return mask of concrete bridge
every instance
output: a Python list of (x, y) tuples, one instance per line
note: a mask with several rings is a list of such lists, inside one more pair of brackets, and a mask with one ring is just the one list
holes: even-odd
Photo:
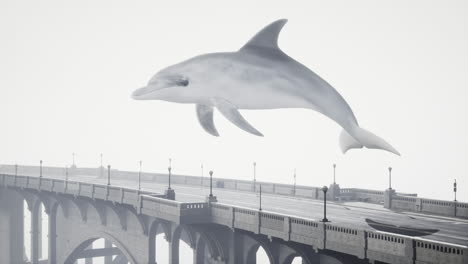
[[(311, 187), (262, 183), (262, 187), (267, 194), (263, 210), (257, 210), (255, 194), (258, 183), (221, 179), (214, 179), (215, 191), (219, 202), (204, 201), (206, 178), (174, 175), (172, 180), (177, 192), (177, 200), (169, 200), (162, 192), (166, 186), (167, 175), (153, 174), (141, 175), (145, 186), (144, 190), (137, 190), (135, 183), (137, 173), (112, 171), (112, 185), (107, 185), (102, 169), (71, 169), (69, 175), (73, 180), (64, 177), (63, 170), (58, 168), (44, 168), (42, 177), (38, 177), (39, 167), (29, 167), (13, 170), (10, 165), (0, 176), (0, 263), (28, 263), (24, 258), (24, 241), (23, 204), (25, 200), (31, 213), (31, 263), (74, 263), (79, 259), (89, 259), (98, 256), (106, 256), (105, 263), (156, 263), (156, 234), (163, 234), (169, 243), (169, 263), (179, 263), (179, 240), (185, 241), (193, 250), (193, 263), (229, 263), (233, 264), (256, 263), (255, 255), (259, 247), (263, 247), (271, 264), (289, 264), (297, 255), (306, 263), (468, 263), (468, 222), (461, 219), (420, 215), (436, 209), (424, 204), (425, 200), (413, 195), (398, 194), (391, 189), (384, 192), (368, 190), (351, 189), (339, 190), (339, 186), (332, 185), (328, 195), (331, 200), (360, 200), (367, 203), (344, 203), (333, 202), (329, 204), (329, 218), (332, 222), (321, 222), (322, 204), (319, 200), (324, 195)], [(403, 223), (414, 221), (422, 226), (439, 229), (438, 234), (424, 238), (412, 237), (377, 231), (366, 225), (362, 219), (367, 216)], [(48, 259), (40, 261), (41, 235), (41, 207), (45, 208), (48, 218)], [(433, 206), (450, 207), (454, 210), (439, 211), (439, 215), (463, 216), (466, 204), (461, 203), (453, 205), (448, 202), (439, 201)], [(105, 238), (106, 246), (99, 249), (90, 248), (92, 241)], [(394, 212), (375, 204), (366, 202), (384, 203), (386, 207), (401, 210), (403, 206), (410, 214)]]

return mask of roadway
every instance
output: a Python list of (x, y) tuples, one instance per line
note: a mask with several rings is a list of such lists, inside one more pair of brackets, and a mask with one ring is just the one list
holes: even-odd
[[(384, 208), (380, 205), (357, 202), (331, 202), (327, 201), (327, 218), (333, 223), (350, 227), (368, 230), (375, 230), (369, 227), (365, 221), (366, 217), (376, 221), (390, 223), (397, 225), (409, 225), (419, 228), (438, 229), (440, 231), (422, 238), (460, 245), (468, 246), (468, 220), (440, 216), (420, 214), (411, 212), (395, 212)], [(262, 210), (266, 212), (272, 212), (315, 220), (319, 220), (323, 218), (323, 201), (310, 199), (266, 194), (262, 194)], [(259, 207), (259, 193), (243, 192), (219, 188), (213, 188), (213, 194), (217, 196), (218, 202), (257, 210)], [(183, 202), (203, 202), (209, 193), (209, 187), (181, 185), (171, 185), (176, 193), (176, 200)], [(150, 182), (142, 182), (142, 190), (163, 193), (167, 188), (166, 184)], [(80, 176), (70, 177), (70, 180), (81, 181), (91, 183), (107, 184), (107, 180), (89, 176)], [(131, 188), (138, 188), (138, 181), (122, 180), (112, 179), (111, 184), (115, 186)]]

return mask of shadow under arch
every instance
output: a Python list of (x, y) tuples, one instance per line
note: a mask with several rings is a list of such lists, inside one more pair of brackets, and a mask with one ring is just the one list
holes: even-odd
[(249, 237), (254, 240), (255, 240), (256, 243), (249, 248), (247, 252), (247, 260), (246, 258), (247, 263), (255, 263), (256, 259), (257, 253), (260, 247), (264, 250), (269, 260), (269, 263), (275, 263), (273, 255), (271, 251), (271, 249), (268, 244), (264, 241), (260, 239), (256, 239), (250, 236)]
[(155, 220), (154, 220), (150, 226), (148, 233), (149, 239), (149, 262), (152, 263), (156, 263), (156, 236), (159, 234), (164, 234), (165, 238), (171, 238), (171, 228), (168, 223), (167, 223), (162, 220), (157, 219)]
[(134, 258), (128, 251), (124, 246), (122, 243), (112, 236), (107, 233), (103, 232), (98, 232), (95, 236), (84, 241), (79, 244), (72, 252), (69, 256), (65, 258), (64, 264), (74, 264), (76, 260), (80, 253), (84, 250), (95, 241), (99, 239), (103, 238), (115, 244), (122, 254), (126, 257), (129, 262), (133, 264), (137, 264), (137, 263)]

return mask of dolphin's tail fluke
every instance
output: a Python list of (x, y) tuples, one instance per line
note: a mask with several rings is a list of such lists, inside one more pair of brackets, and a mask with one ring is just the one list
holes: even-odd
[(368, 131), (364, 129), (357, 127), (353, 134), (354, 134), (354, 137), (349, 134), (346, 130), (342, 130), (340, 137), (340, 146), (343, 153), (346, 153), (349, 149), (360, 148), (364, 147), (372, 149), (378, 149), (385, 150), (400, 156), (400, 153), (393, 147), (383, 139)]

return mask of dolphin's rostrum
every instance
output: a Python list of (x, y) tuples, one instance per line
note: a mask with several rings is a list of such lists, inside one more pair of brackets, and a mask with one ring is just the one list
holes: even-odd
[(168, 67), (155, 74), (146, 86), (133, 92), (132, 97), (137, 100), (162, 100), (179, 103), (196, 103), (196, 112), (201, 126), (211, 135), (220, 136), (213, 123), (213, 113), (214, 107), (230, 121), (240, 128), (257, 136), (264, 136), (243, 118), (238, 109), (308, 108), (319, 112), (330, 118), (340, 125), (343, 129), (340, 136), (340, 146), (344, 154), (348, 149), (365, 147), (385, 150), (399, 155), (399, 152), (383, 139), (360, 127), (350, 107), (341, 95), (329, 84), (308, 68), (291, 58), (279, 49), (277, 42), (279, 34), (287, 20), (283, 19), (272, 23), (259, 32), (237, 52), (214, 53), (201, 55)]

